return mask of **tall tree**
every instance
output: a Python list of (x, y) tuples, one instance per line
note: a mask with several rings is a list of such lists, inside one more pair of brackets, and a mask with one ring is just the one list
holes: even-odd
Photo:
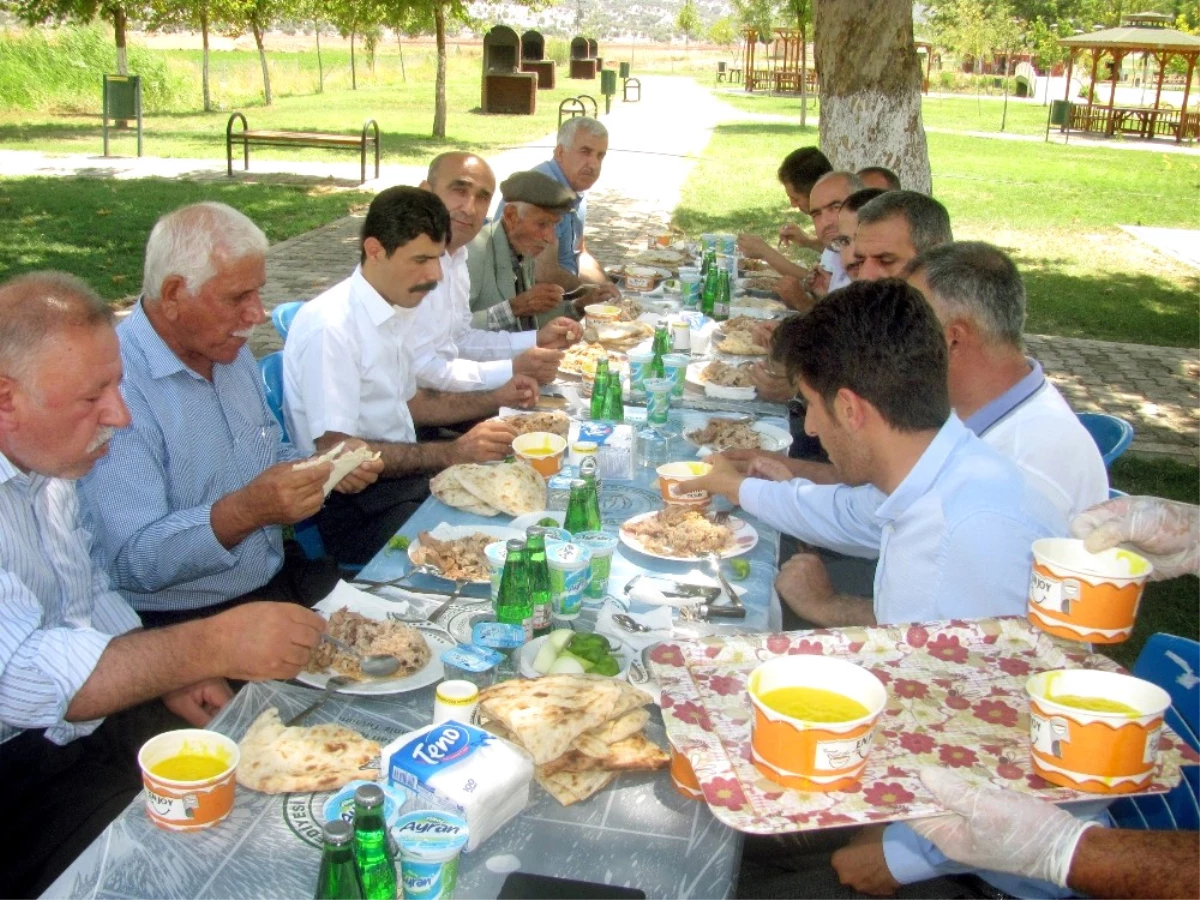
[[(378, 28), (384, 16), (384, 11), (371, 0), (337, 0), (337, 2), (327, 2), (323, 4), (325, 13), (343, 38), (350, 38), (351, 60), (352, 90), (357, 90), (356, 45), (356, 38)], [(373, 51), (368, 47), (368, 52), (373, 56)], [(373, 71), (373, 58), (370, 66)]]
[(801, 127), (805, 128), (807, 124), (807, 42), (813, 19), (812, 0), (784, 0), (781, 12), (792, 27), (796, 28), (800, 34), (800, 71)]
[(928, 192), (931, 187), (931, 174), (921, 112), (921, 68), (913, 41), (912, 0), (815, 0), (814, 20), (815, 60), (820, 79), (820, 146), (836, 168), (853, 170), (870, 165), (884, 165), (897, 171), (907, 188)]
[(690, 50), (690, 39), (700, 34), (702, 24), (695, 0), (685, 0), (679, 11), (675, 21), (676, 26), (685, 38), (685, 53)]
[(279, 17), (286, 11), (285, 0), (220, 0), (223, 21), (226, 25), (228, 33), (232, 36), (238, 36), (248, 31), (253, 35), (258, 52), (263, 81), (265, 105), (271, 106), (273, 102), (269, 70), (265, 47), (265, 35)]
[(711, 42), (723, 47), (731, 47), (737, 40), (737, 31), (733, 20), (728, 16), (724, 16), (715, 20), (708, 30), (708, 37)]
[(111, 23), (114, 29), (117, 74), (128, 75), (127, 34), (128, 21), (144, 19), (149, 13), (148, 7), (139, 0), (11, 0), (8, 6), (19, 19), (30, 25), (53, 21), (57, 22), (72, 21), (87, 23), (98, 17), (102, 18)]
[(173, 26), (183, 26), (191, 30), (199, 30), (202, 38), (202, 95), (204, 112), (209, 112), (213, 109), (210, 87), (210, 29), (213, 23), (210, 0), (151, 0), (146, 24), (152, 30)]

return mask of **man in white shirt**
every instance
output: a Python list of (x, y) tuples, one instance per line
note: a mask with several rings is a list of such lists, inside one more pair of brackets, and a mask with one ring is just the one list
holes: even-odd
[(929, 196), (915, 191), (895, 190), (885, 192), (869, 202), (859, 210), (854, 238), (855, 260), (859, 266), (858, 279), (873, 280), (892, 277), (902, 277), (907, 264), (919, 254), (953, 240), (949, 213), (941, 203)]
[(531, 376), (543, 385), (555, 379), (563, 350), (581, 335), (580, 323), (564, 316), (554, 319), (535, 332), (486, 331), (472, 327), (467, 246), (481, 230), (495, 190), (495, 177), (488, 163), (477, 155), (463, 152), (447, 152), (435, 158), (421, 187), (436, 194), (446, 205), (451, 219), (451, 237), (442, 261), (442, 281), (420, 302), (412, 330), (412, 352), (417, 383), (421, 387), (450, 391), (492, 390), (501, 386), (516, 374)]
[(1108, 474), (1096, 444), (1054, 385), (1045, 378), (1041, 365), (1025, 355), (1023, 336), (1026, 309), (1024, 285), (1014, 264), (1002, 250), (982, 242), (959, 242), (940, 246), (924, 253), (909, 265), (908, 282), (927, 298), (943, 327), (948, 345), (950, 401), (963, 423), (986, 442), (1017, 462), (1067, 519), (1108, 498)]
[(104, 455), (113, 432), (128, 427), (131, 418), (119, 391), (122, 363), (111, 310), (86, 284), (69, 275), (35, 272), (0, 285), (0, 813), (6, 850), (0, 870), (0, 897), (38, 896), (143, 788), (136, 755), (143, 741), (164, 730), (204, 726), (232, 696), (225, 677), (250, 680), (293, 678), (307, 662), (325, 627), (320, 615), (291, 603), (252, 602), (216, 615), (161, 628), (143, 629), (137, 615), (89, 557), (90, 534), (81, 526), (75, 483)]
[(317, 522), (328, 551), (342, 564), (364, 564), (381, 549), (429, 494), (428, 475), (456, 463), (496, 461), (508, 454), (515, 432), (498, 419), (481, 422), (454, 441), (417, 442), (416, 425), (453, 425), (490, 415), (498, 406), (533, 406), (539, 393), (536, 380), (517, 374), (498, 390), (450, 393), (417, 387), (409, 345), (418, 306), (441, 278), (440, 261), (450, 237), (450, 217), (443, 202), (427, 190), (395, 186), (374, 197), (363, 224), (361, 264), (350, 277), (303, 306), (293, 323), (284, 350), (285, 413), (290, 435), (299, 448), (324, 452), (347, 438), (360, 438), (383, 457), (383, 471), (378, 481), (355, 495), (332, 494)]

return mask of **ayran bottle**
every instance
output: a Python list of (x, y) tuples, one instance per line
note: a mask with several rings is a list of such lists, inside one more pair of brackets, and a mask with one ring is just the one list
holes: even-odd
[(316, 900), (360, 900), (364, 897), (362, 885), (356, 868), (354, 850), (354, 833), (349, 823), (339, 819), (325, 824), (323, 828), (323, 852), (314, 896)]
[(525, 540), (511, 539), (506, 543), (506, 557), (502, 575), (500, 589), (495, 608), (497, 621), (504, 624), (521, 626), (524, 632), (526, 642), (532, 637), (532, 626), (533, 606), (530, 594), (528, 564), (529, 557)]
[(358, 786), (355, 793), (354, 840), (354, 856), (365, 900), (395, 900), (397, 889), (396, 862), (384, 819), (384, 794), (381, 787), (375, 783)]
[(545, 538), (548, 529), (534, 525), (526, 530), (526, 545), (529, 555), (529, 587), (532, 606), (532, 636), (536, 638), (549, 633), (551, 629), (552, 607), (552, 596), (549, 571), (546, 555)]

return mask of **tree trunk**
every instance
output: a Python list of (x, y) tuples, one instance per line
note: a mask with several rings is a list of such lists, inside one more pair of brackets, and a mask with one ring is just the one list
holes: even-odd
[(202, 35), (203, 54), (202, 59), (202, 84), (203, 106), (205, 112), (212, 111), (212, 106), (210, 88), (210, 72), (209, 68), (210, 58), (209, 35), (209, 20), (207, 4), (200, 9), (200, 20)]
[(129, 75), (127, 53), (127, 40), (126, 35), (127, 15), (123, 8), (118, 7), (113, 10), (113, 17), (117, 65), (117, 74), (125, 76)]
[(352, 90), (356, 90), (356, 65), (355, 42), (355, 32), (352, 28), (350, 35), (351, 63), (352, 71)]
[(263, 30), (257, 22), (251, 24), (256, 44), (259, 53), (264, 87), (264, 101), (266, 106), (271, 106), (273, 102), (270, 81), (268, 65), (265, 50), (263, 34)]
[(400, 32), (398, 29), (396, 33), (397, 38), (399, 57), (402, 73), (402, 82), (407, 83), (401, 36)]
[(316, 43), (316, 49), (318, 64), (319, 76), (318, 93), (323, 93), (323, 64), (320, 45), (320, 23), (314, 21), (314, 28)]
[(820, 147), (837, 169), (855, 170), (870, 165), (885, 165), (898, 173), (906, 188), (929, 193), (931, 176), (926, 140), (921, 118), (920, 65), (913, 42), (912, 5), (908, 0), (816, 0), (814, 12), (815, 59), (820, 85)]
[(446, 56), (445, 13), (443, 2), (435, 2), (434, 9), (436, 43), (437, 51), (437, 64), (435, 86), (435, 110), (432, 137), (445, 140), (446, 132), (447, 111), (446, 88), (446, 72), (447, 60)]
[(799, 85), (800, 89), (801, 109), (800, 123), (801, 129), (805, 129), (807, 125), (807, 79), (806, 75), (807, 65), (806, 38), (806, 30), (802, 18), (798, 20), (801, 41), (800, 52), (800, 80)]

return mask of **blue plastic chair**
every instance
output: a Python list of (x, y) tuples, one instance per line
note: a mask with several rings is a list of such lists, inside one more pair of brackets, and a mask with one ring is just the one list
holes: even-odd
[(289, 301), (276, 306), (271, 312), (271, 320), (281, 339), (285, 341), (293, 319), (305, 301)]
[[(268, 407), (278, 422), (286, 440), (288, 436), (283, 410), (283, 355), (281, 351), (276, 351), (265, 356), (258, 361), (264, 392)], [(309, 518), (293, 525), (293, 535), (308, 559), (318, 559), (327, 555), (319, 532), (313, 519)]]
[[(1200, 749), (1200, 644), (1189, 639), (1161, 633), (1152, 636), (1141, 652), (1132, 670), (1134, 675), (1159, 686), (1171, 694), (1172, 704), (1165, 717), (1166, 723), (1194, 749)], [(1200, 766), (1189, 765), (1182, 768), (1183, 780), (1167, 794), (1118, 799), (1109, 809), (1118, 827), (1136, 829), (1175, 830), (1198, 830), (1200, 822)]]
[(1109, 414), (1084, 412), (1076, 415), (1092, 437), (1101, 453), (1106, 468), (1122, 455), (1130, 445), (1134, 437), (1134, 430), (1130, 424), (1121, 418)]

